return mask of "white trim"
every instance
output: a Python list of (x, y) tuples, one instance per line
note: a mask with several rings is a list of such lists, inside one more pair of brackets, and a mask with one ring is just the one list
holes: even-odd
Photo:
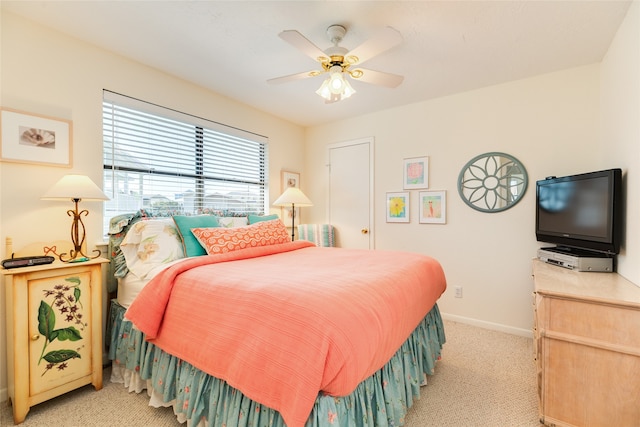
[(490, 330), (494, 330), (528, 338), (533, 338), (533, 331), (525, 329), (517, 328), (501, 324), (479, 320), (475, 319), (451, 314), (441, 313), (441, 317), (445, 320), (447, 320), (470, 325)]

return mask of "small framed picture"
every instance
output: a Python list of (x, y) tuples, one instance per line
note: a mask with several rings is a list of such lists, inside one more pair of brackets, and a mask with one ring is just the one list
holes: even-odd
[[(283, 193), (287, 188), (291, 187), (300, 188), (300, 173), (288, 171), (281, 171), (281, 193)], [(291, 207), (282, 207), (281, 210), (281, 218), (285, 223), (286, 227), (290, 227), (293, 213)], [(300, 208), (295, 208), (295, 217), (300, 224), (301, 214)]]
[(446, 224), (446, 191), (425, 191), (423, 192), (419, 192), (419, 223), (423, 223)]
[(63, 167), (72, 167), (72, 121), (32, 114), (9, 109), (1, 108), (1, 120), (0, 159), (4, 162), (10, 162), (45, 165)]
[(424, 189), (428, 188), (429, 157), (418, 157), (416, 158), (412, 158), (404, 159), (403, 174), (403, 189)]
[(300, 173), (286, 171), (282, 171), (282, 176), (281, 189), (283, 193), (287, 188), (291, 187), (300, 188)]
[(406, 223), (410, 222), (410, 192), (391, 192), (386, 194), (386, 221), (392, 223)]

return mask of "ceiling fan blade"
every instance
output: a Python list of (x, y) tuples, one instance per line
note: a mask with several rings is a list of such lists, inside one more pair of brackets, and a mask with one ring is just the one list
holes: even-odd
[(319, 48), (300, 33), (295, 30), (286, 30), (279, 33), (279, 37), (290, 44), (298, 49), (306, 55), (315, 61), (322, 62), (322, 59), (318, 58), (327, 58), (326, 54)]
[(358, 68), (356, 71), (362, 71), (362, 76), (355, 78), (354, 76), (354, 81), (360, 81), (372, 84), (379, 85), (391, 88), (394, 88), (401, 84), (404, 78), (403, 76), (398, 75), (390, 73), (376, 71), (362, 68)]
[(267, 80), (267, 83), (272, 84), (279, 84), (288, 82), (316, 76), (320, 74), (324, 73), (324, 71), (317, 71), (309, 71), (280, 77)]
[(391, 27), (387, 27), (369, 39), (345, 55), (345, 57), (349, 62), (351, 57), (357, 58), (357, 64), (361, 64), (379, 54), (399, 44), (404, 40), (400, 32)]

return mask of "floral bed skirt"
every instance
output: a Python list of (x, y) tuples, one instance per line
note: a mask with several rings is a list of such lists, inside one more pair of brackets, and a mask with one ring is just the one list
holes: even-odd
[[(111, 382), (122, 382), (129, 390), (139, 393), (145, 389), (151, 398), (150, 406), (172, 406), (179, 422), (187, 422), (188, 426), (243, 427), (286, 427), (279, 413), (248, 398), (225, 382), (207, 374), (145, 341), (143, 333), (133, 328), (132, 323), (123, 319), (125, 309), (114, 300), (111, 304), (109, 331), (110, 342), (109, 357), (113, 362)], [(305, 427), (369, 427), (402, 426), (408, 409), (420, 395), (420, 386), (426, 384), (426, 376), (434, 373), (435, 362), (440, 356), (445, 337), (441, 316), (436, 304), (387, 364), (381, 369), (365, 380), (349, 396), (337, 397), (319, 394)]]

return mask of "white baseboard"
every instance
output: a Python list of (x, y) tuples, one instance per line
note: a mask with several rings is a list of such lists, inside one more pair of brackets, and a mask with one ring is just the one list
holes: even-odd
[(503, 332), (528, 338), (533, 338), (533, 334), (532, 330), (517, 328), (496, 323), (489, 322), (461, 316), (443, 313), (441, 313), (442, 318), (446, 320), (467, 324), (481, 328)]

